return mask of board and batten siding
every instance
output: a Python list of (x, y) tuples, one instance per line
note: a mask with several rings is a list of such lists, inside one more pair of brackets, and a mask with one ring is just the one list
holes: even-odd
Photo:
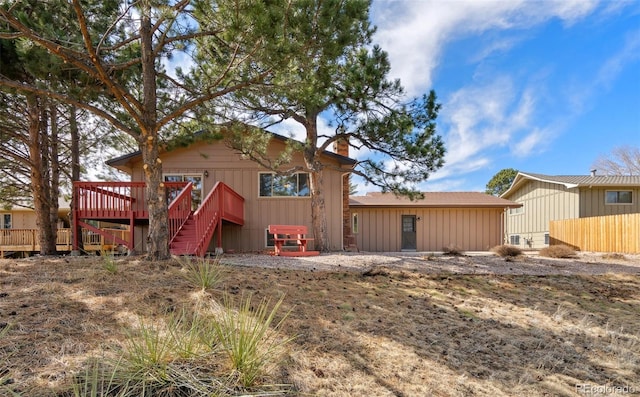
[[(221, 142), (198, 143), (186, 148), (178, 149), (161, 154), (163, 174), (187, 174), (202, 175), (203, 179), (203, 200), (218, 181), (223, 182), (245, 198), (245, 222), (243, 226), (227, 224), (223, 225), (222, 245), (225, 250), (248, 251), (260, 251), (266, 248), (265, 231), (269, 224), (281, 224), (306, 225), (311, 232), (311, 197), (259, 197), (259, 173), (268, 171), (253, 161), (245, 159)], [(341, 250), (343, 238), (342, 225), (342, 172), (327, 170), (324, 174), (324, 190), (329, 240), (330, 250)], [(146, 238), (146, 228), (139, 228), (135, 240), (137, 245), (136, 250), (145, 251), (144, 242)], [(138, 182), (144, 180), (140, 161), (133, 166), (131, 179)], [(270, 154), (274, 156), (285, 147), (283, 142), (273, 140), (270, 146)], [(300, 153), (294, 153), (291, 164), (303, 166), (304, 162)], [(216, 242), (215, 235), (209, 249), (214, 250)], [(203, 176), (206, 170), (209, 177)]]
[(402, 233), (401, 221), (402, 215), (413, 215), (417, 217), (416, 228), (417, 251), (441, 251), (447, 247), (454, 247), (466, 251), (485, 251), (502, 243), (503, 223), (503, 208), (400, 208), (351, 206), (351, 213), (358, 213), (359, 221), (359, 232), (355, 235), (358, 246), (362, 251), (381, 252), (388, 252), (401, 251), (402, 245), (401, 237)]
[(516, 235), (520, 236), (520, 248), (545, 248), (545, 234), (549, 234), (549, 222), (553, 220), (577, 218), (579, 216), (580, 196), (577, 188), (568, 189), (558, 184), (531, 180), (507, 198), (515, 202), (523, 204), (522, 209), (508, 211), (506, 225), (507, 243), (511, 242), (509, 236)]
[[(580, 187), (580, 218), (588, 217), (640, 213), (640, 187)], [(632, 191), (632, 204), (606, 204), (605, 199), (607, 191)]]

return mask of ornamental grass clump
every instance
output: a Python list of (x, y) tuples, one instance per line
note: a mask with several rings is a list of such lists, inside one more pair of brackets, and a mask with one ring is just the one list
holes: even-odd
[(211, 290), (218, 286), (224, 279), (227, 273), (227, 267), (221, 263), (221, 256), (217, 255), (213, 260), (205, 258), (200, 258), (194, 259), (187, 257), (183, 259), (179, 259), (179, 262), (182, 266), (183, 274), (186, 280), (194, 287), (199, 288), (203, 291)]
[(225, 295), (222, 309), (213, 324), (213, 329), (237, 376), (243, 387), (251, 387), (258, 381), (260, 377), (267, 374), (279, 362), (286, 345), (293, 338), (282, 338), (277, 334), (289, 313), (288, 311), (272, 328), (272, 324), (276, 321), (276, 315), (285, 297), (280, 298), (269, 310), (271, 300), (263, 299), (254, 308), (251, 295), (242, 298), (238, 310), (234, 309), (233, 304), (229, 296)]

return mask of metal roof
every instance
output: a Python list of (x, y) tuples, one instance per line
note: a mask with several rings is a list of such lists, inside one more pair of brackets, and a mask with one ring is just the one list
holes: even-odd
[(532, 180), (563, 185), (567, 188), (586, 187), (593, 187), (597, 186), (606, 187), (640, 187), (640, 176), (612, 175), (549, 175), (525, 172), (519, 172), (514, 179), (509, 189), (500, 196), (503, 197), (508, 197), (527, 180)]

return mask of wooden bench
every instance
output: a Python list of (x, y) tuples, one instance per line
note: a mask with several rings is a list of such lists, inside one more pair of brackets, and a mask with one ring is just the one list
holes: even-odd
[[(307, 251), (307, 242), (314, 239), (306, 237), (308, 232), (306, 226), (298, 225), (269, 225), (269, 233), (274, 235), (274, 243), (275, 255), (280, 256), (312, 256), (319, 255), (319, 251)], [(296, 251), (285, 251), (283, 248), (287, 242), (295, 242)]]

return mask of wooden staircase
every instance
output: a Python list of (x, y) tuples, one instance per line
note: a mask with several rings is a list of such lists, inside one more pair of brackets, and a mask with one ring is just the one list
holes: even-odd
[(222, 247), (222, 225), (223, 221), (240, 225), (244, 224), (243, 198), (237, 193), (223, 183), (218, 182), (203, 201), (200, 206), (195, 212), (191, 210), (190, 191), (190, 185), (170, 204), (169, 209), (170, 231), (171, 235), (170, 246), (171, 255), (191, 255), (204, 256), (216, 231), (218, 236), (216, 250)]
[(170, 247), (170, 251), (172, 255), (195, 255), (199, 242), (195, 221), (193, 217), (193, 212), (190, 214), (171, 242)]

